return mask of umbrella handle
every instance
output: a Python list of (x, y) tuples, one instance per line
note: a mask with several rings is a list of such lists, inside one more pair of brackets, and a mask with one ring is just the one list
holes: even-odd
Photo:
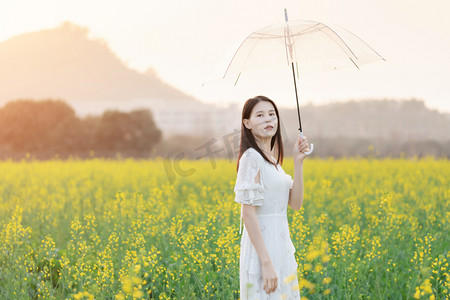
[[(313, 152), (314, 148), (314, 145), (312, 144), (310, 144), (310, 150), (308, 152), (304, 152), (304, 154), (309, 155)], [(303, 133), (304, 132), (300, 131), (301, 138), (303, 138)]]
[(314, 145), (312, 144), (310, 144), (310, 150), (308, 152), (304, 152), (304, 154), (309, 155), (313, 152), (314, 148)]

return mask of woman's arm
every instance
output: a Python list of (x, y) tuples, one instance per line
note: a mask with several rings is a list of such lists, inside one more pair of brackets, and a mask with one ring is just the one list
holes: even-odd
[[(250, 239), (256, 251), (261, 262), (262, 267), (263, 279), (264, 284), (263, 288), (266, 292), (268, 294), (275, 291), (278, 285), (278, 278), (274, 267), (271, 260), (264, 242), (259, 222), (256, 213), (256, 206), (245, 204), (241, 204), (243, 205), (242, 212), (242, 217), (247, 231)], [(260, 173), (259, 170), (255, 178), (255, 183), (260, 183)]]
[(256, 215), (256, 207), (251, 205), (243, 204), (243, 208), (242, 217), (249, 236), (252, 243), (259, 257), (262, 264), (272, 263), (266, 248), (263, 238), (259, 222)]
[(268, 294), (275, 291), (278, 285), (278, 280), (276, 272), (274, 268), (266, 247), (264, 242), (260, 226), (256, 214), (256, 207), (242, 203), (243, 207), (242, 217), (250, 239), (257, 253), (262, 265), (263, 278), (264, 284), (264, 289)]
[(296, 142), (293, 147), (294, 169), (294, 176), (292, 189), (290, 189), (288, 205), (295, 210), (299, 210), (302, 205), (304, 196), (303, 173), (303, 162), (307, 155), (303, 153), (309, 151), (309, 144), (305, 135), (302, 139), (300, 134), (299, 134)]
[(301, 208), (303, 201), (304, 196), (303, 179), (303, 160), (302, 162), (296, 163), (294, 167), (294, 176), (292, 189), (290, 189), (289, 198), (289, 202), (288, 202), (290, 207), (295, 210), (299, 210)]

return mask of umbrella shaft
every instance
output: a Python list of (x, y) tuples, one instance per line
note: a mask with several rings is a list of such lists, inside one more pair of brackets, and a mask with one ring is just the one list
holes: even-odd
[(299, 105), (298, 95), (297, 86), (295, 75), (294, 63), (292, 61), (291, 63), (293, 75), (294, 85), (296, 98), (297, 108), (299, 124), (299, 130), (302, 135), (302, 130), (301, 121)]

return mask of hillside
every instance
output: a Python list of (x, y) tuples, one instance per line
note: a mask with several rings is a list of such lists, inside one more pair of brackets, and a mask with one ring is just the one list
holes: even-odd
[(143, 74), (130, 69), (112, 52), (104, 41), (89, 39), (87, 29), (66, 22), (61, 27), (19, 35), (0, 43), (0, 80), (2, 87), (0, 91), (0, 104), (19, 98), (60, 98), (71, 102), (76, 101), (88, 102), (105, 101), (125, 101), (138, 98), (155, 98), (167, 100), (182, 100), (188, 102), (197, 101), (193, 98), (172, 87), (160, 80), (152, 70)]

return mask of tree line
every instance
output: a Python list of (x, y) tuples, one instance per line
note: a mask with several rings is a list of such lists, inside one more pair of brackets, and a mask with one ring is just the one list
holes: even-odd
[(64, 101), (48, 99), (43, 101), (23, 100), (17, 100), (6, 103), (4, 107), (0, 109), (0, 159), (20, 159), (27, 157), (41, 159), (77, 157), (82, 158), (95, 157), (116, 158), (117, 156), (124, 157), (147, 158), (152, 152), (155, 145), (159, 143), (162, 137), (162, 131), (157, 128), (150, 110), (144, 109), (135, 110), (128, 113), (112, 110), (108, 110), (99, 116), (88, 116), (84, 118), (77, 117), (74, 110)]
[[(77, 157), (82, 158), (102, 157), (107, 158), (154, 158), (158, 157), (171, 158), (179, 156), (188, 159), (213, 158), (236, 158), (239, 150), (239, 134), (233, 136), (227, 147), (218, 143), (225, 138), (219, 136), (179, 135), (162, 139), (162, 132), (155, 124), (151, 111), (147, 109), (134, 110), (128, 113), (109, 109), (99, 116), (77, 117), (74, 110), (63, 100), (43, 100), (45, 101), (19, 100), (6, 103), (0, 110), (0, 159), (8, 159), (19, 160), (25, 158), (44, 159)], [(429, 156), (450, 158), (450, 140), (437, 139), (424, 134), (422, 140), (400, 139), (395, 136), (372, 138), (340, 136), (334, 137), (308, 133), (309, 142), (316, 144), (312, 157), (331, 157), (340, 158), (357, 156), (378, 158), (387, 157), (398, 157)], [(295, 139), (291, 137), (284, 137), (285, 156), (289, 156)]]

